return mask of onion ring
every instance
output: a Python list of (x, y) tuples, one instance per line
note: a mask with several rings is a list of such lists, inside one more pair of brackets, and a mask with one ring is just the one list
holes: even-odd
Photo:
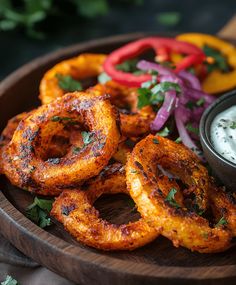
[[(139, 110), (137, 108), (137, 98), (138, 100), (137, 88), (128, 88), (113, 81), (109, 81), (104, 85), (98, 84), (88, 90), (92, 90), (93, 93), (95, 89), (96, 90), (109, 94), (111, 97), (110, 99), (112, 104), (116, 106), (120, 112), (121, 130), (122, 135), (129, 137), (137, 137), (141, 136), (150, 132), (150, 124), (154, 119), (156, 115), (151, 106), (146, 106)], [(126, 110), (127, 104), (130, 108), (130, 110)]]
[[(199, 210), (208, 208), (208, 203), (210, 179), (206, 170), (200, 163), (196, 155), (184, 146), (159, 136), (149, 135), (137, 144), (127, 162), (127, 183), (130, 190), (130, 194), (137, 205), (139, 211), (149, 224), (158, 228), (162, 227), (161, 234), (171, 240), (175, 246), (183, 246), (189, 249), (203, 253), (215, 252), (219, 252), (229, 248), (232, 244), (232, 232), (228, 229), (224, 227), (215, 227), (211, 228), (208, 220), (202, 217), (195, 212), (189, 210), (181, 205), (173, 205), (166, 195), (171, 189), (159, 182), (159, 178), (156, 174), (156, 167), (158, 164), (180, 178), (184, 184), (188, 187), (185, 191), (195, 195), (195, 202)], [(211, 199), (213, 209), (219, 209), (218, 201)], [(234, 207), (234, 218), (235, 216), (235, 205)]]
[(141, 218), (137, 221), (122, 225), (112, 224), (99, 218), (99, 212), (92, 206), (96, 199), (103, 194), (111, 194), (122, 193), (129, 194), (126, 185), (124, 168), (121, 164), (117, 163), (109, 166), (96, 179), (92, 179), (86, 186), (86, 190), (65, 190), (55, 201), (51, 213), (58, 221), (62, 223), (67, 231), (79, 241), (87, 245), (98, 249), (107, 250), (132, 250), (138, 247), (140, 247), (154, 240), (159, 234), (158, 230), (151, 227)]
[[(118, 114), (105, 95), (96, 93), (73, 92), (61, 97), (49, 104), (41, 106), (25, 119), (21, 121), (12, 138), (11, 142), (7, 145), (3, 154), (3, 171), (12, 184), (29, 191), (44, 195), (56, 195), (66, 188), (75, 188), (87, 179), (96, 175), (105, 167), (117, 148), (120, 136)], [(55, 134), (59, 133), (72, 123), (89, 131), (87, 135), (90, 142), (86, 144), (83, 139), (83, 146), (71, 145), (67, 154), (62, 157), (52, 158), (45, 157), (45, 152), (50, 144), (52, 138)], [(78, 128), (77, 134), (81, 136)], [(103, 110), (102, 116), (100, 111)]]
[(102, 71), (102, 67), (105, 60), (106, 56), (105, 54), (93, 54), (85, 53), (73, 58), (62, 61), (57, 64), (52, 68), (46, 72), (40, 83), (40, 93), (39, 97), (43, 105), (44, 104), (48, 104), (53, 100), (64, 95), (66, 92), (59, 87), (58, 82), (57, 74), (64, 75), (70, 75), (72, 78), (80, 80), (85, 78), (92, 77), (99, 75)]

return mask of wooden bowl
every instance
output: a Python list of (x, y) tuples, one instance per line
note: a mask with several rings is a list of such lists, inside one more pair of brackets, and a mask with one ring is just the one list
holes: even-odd
[[(64, 231), (61, 225), (55, 224), (44, 231), (24, 216), (25, 208), (34, 200), (32, 195), (13, 186), (2, 176), (0, 182), (1, 189), (0, 196), (0, 231), (9, 241), (25, 254), (49, 269), (79, 284), (100, 285), (133, 284), (137, 285), (166, 284), (224, 284), (229, 281), (232, 285), (236, 280), (236, 248), (232, 248), (226, 252), (218, 254), (205, 254), (193, 253), (186, 249), (173, 247), (170, 241), (162, 237), (157, 238), (153, 243), (132, 252), (104, 252), (89, 248), (78, 243)], [(19, 69), (3, 81), (0, 86), (0, 130), (6, 125), (8, 119), (17, 114), (39, 104), (38, 98), (38, 89), (39, 83), (45, 71), (61, 60), (71, 57), (83, 52), (109, 52), (114, 49), (129, 41), (145, 36), (145, 34), (137, 34), (125, 35), (92, 41), (63, 49), (37, 59)], [(124, 222), (132, 215), (125, 196), (119, 195), (114, 198), (109, 196), (96, 202), (96, 206), (100, 211), (102, 216), (114, 222)]]

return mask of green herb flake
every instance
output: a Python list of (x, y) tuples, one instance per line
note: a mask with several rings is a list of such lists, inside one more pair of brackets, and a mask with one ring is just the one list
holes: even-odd
[(121, 71), (126, 72), (132, 73), (138, 71), (138, 68), (136, 66), (138, 62), (138, 60), (136, 59), (129, 59), (131, 60), (127, 60), (121, 63), (116, 65), (116, 69)]
[(78, 81), (73, 79), (70, 75), (66, 75), (56, 74), (56, 78), (58, 79), (58, 83), (59, 87), (65, 91), (72, 92), (76, 91), (80, 91), (83, 90), (81, 83)]
[(138, 107), (137, 105), (138, 109), (144, 108), (143, 107), (151, 104), (150, 100), (151, 96), (152, 95), (150, 90), (147, 88), (138, 88)]
[(81, 133), (83, 140), (85, 146), (93, 142), (94, 140), (94, 133), (90, 132), (82, 131)]
[(50, 225), (51, 224), (51, 220), (48, 215), (52, 208), (52, 205), (54, 201), (53, 199), (47, 200), (49, 199), (43, 199), (36, 197), (35, 196), (34, 202), (26, 208), (26, 216), (41, 227), (42, 228), (43, 228)]
[(14, 278), (9, 275), (7, 275), (5, 281), (1, 282), (1, 285), (18, 285), (19, 283)]
[(179, 84), (172, 82), (164, 81), (166, 82), (162, 82), (158, 84), (151, 89), (152, 93), (154, 93), (154, 94), (159, 92), (163, 92), (164, 93), (168, 91), (173, 90), (179, 93), (181, 92), (181, 88)]
[(175, 188), (171, 188), (171, 189), (167, 196), (165, 200), (167, 202), (172, 206), (176, 208), (180, 208), (180, 204), (179, 206), (178, 204), (175, 200), (174, 198), (176, 193), (177, 193), (177, 190)]
[(208, 238), (208, 234), (209, 233), (205, 232), (201, 234), (203, 238), (207, 240)]
[(80, 152), (82, 152), (80, 151), (84, 148), (80, 147), (74, 147), (73, 149), (73, 153), (76, 154), (78, 154)]
[(209, 73), (216, 69), (218, 69), (224, 72), (228, 72), (230, 68), (229, 63), (228, 65), (227, 60), (225, 56), (218, 50), (213, 48), (206, 45), (203, 48), (203, 50), (206, 56), (208, 57), (212, 57), (214, 60), (215, 61), (211, 64), (212, 63), (207, 63), (207, 69)]
[(135, 174), (137, 173), (137, 170), (133, 169), (132, 170), (131, 168), (130, 173)]
[(156, 17), (158, 23), (164, 26), (172, 27), (175, 26), (180, 22), (181, 18), (181, 14), (179, 12), (173, 11), (169, 11), (171, 12), (166, 12), (158, 13)]
[(192, 110), (196, 107), (195, 102), (194, 102), (190, 100), (185, 104), (185, 107), (191, 110)]
[(223, 217), (221, 217), (221, 218), (215, 226), (216, 227), (221, 227), (219, 226), (227, 225), (228, 224), (227, 220)]
[(159, 132), (158, 132), (155, 134), (163, 137), (167, 137), (169, 135), (170, 131), (166, 126), (164, 129)]
[(112, 79), (111, 78), (107, 73), (106, 73), (105, 72), (101, 73), (98, 77), (98, 82), (102, 84), (104, 84)]
[(195, 127), (192, 127), (194, 126), (190, 123), (189, 122), (186, 126), (186, 129), (191, 132), (197, 135), (199, 135), (199, 129)]
[(236, 121), (232, 121), (230, 124), (230, 128), (232, 129), (236, 129)]
[(159, 140), (157, 138), (153, 138), (153, 143), (155, 144), (159, 144)]
[(196, 103), (197, 106), (200, 107), (204, 105), (205, 101), (205, 99), (204, 98), (200, 98)]
[(66, 121), (70, 121), (73, 119), (69, 117), (68, 117), (52, 116), (54, 117), (51, 117), (51, 121), (56, 122)]
[(174, 141), (177, 143), (181, 143), (182, 141), (183, 140), (179, 137)]

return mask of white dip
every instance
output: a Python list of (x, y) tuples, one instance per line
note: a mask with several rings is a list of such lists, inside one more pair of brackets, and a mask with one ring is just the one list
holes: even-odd
[(215, 117), (212, 123), (210, 133), (211, 137), (211, 141), (216, 151), (228, 160), (236, 164), (236, 105), (235, 105), (231, 107), (222, 112)]

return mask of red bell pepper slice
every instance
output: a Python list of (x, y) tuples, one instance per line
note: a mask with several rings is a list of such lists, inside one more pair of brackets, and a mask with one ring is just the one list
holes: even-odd
[(197, 64), (201, 63), (205, 58), (203, 51), (199, 48), (189, 43), (178, 41), (172, 38), (149, 37), (147, 38), (141, 39), (127, 44), (110, 53), (105, 61), (104, 66), (104, 71), (115, 81), (124, 85), (134, 87), (140, 87), (142, 83), (151, 80), (152, 76), (150, 74), (136, 75), (118, 70), (116, 69), (116, 65), (121, 63), (126, 60), (134, 58), (141, 54), (145, 51), (152, 48), (155, 51), (156, 55), (166, 59), (169, 58), (170, 51), (171, 52), (179, 53), (187, 55), (182, 61), (178, 63), (174, 71), (178, 72), (191, 66)]

